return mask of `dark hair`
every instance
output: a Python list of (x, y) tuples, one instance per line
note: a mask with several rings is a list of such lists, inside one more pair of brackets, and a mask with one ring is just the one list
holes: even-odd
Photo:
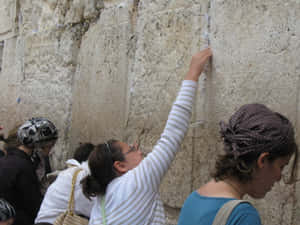
[(279, 113), (272, 111), (264, 105), (260, 104), (248, 104), (243, 106), (235, 113), (231, 117), (228, 124), (221, 122), (220, 125), (220, 131), (224, 144), (225, 155), (220, 155), (216, 162), (215, 171), (212, 176), (214, 177), (216, 181), (225, 179), (231, 177), (237, 178), (241, 182), (245, 183), (251, 180), (253, 171), (255, 169), (257, 160), (261, 153), (268, 152), (268, 160), (272, 161), (280, 157), (290, 156), (294, 153), (295, 155), (289, 182), (290, 183), (295, 180), (298, 155), (298, 148), (294, 136), (294, 128), (288, 119)]
[(3, 146), (5, 150), (8, 150), (10, 148), (16, 148), (20, 146), (21, 144), (18, 140), (17, 135), (18, 129), (20, 126), (21, 125), (16, 125), (14, 128), (9, 131), (8, 136), (6, 139), (3, 134), (0, 134), (0, 141), (4, 142), (4, 146)]
[(104, 195), (106, 191), (107, 186), (114, 178), (118, 176), (118, 175), (114, 169), (113, 163), (116, 161), (124, 161), (125, 159), (120, 146), (117, 140), (109, 140), (108, 142), (101, 144), (97, 145), (94, 150), (90, 155), (88, 161), (89, 166), (91, 174), (84, 178), (81, 182), (83, 190), (84, 195), (88, 198), (93, 197), (97, 195)]
[(91, 143), (80, 143), (80, 145), (75, 151), (73, 158), (79, 162), (79, 163), (83, 162), (87, 160), (91, 152), (94, 150), (95, 146)]
[(17, 215), (16, 214), (15, 210), (12, 205), (5, 200), (0, 198), (0, 222), (3, 221), (10, 220), (8, 219), (13, 218)]

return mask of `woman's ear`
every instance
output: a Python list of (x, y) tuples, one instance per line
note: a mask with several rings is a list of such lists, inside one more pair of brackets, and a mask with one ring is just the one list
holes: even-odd
[(265, 165), (268, 159), (269, 153), (267, 152), (263, 152), (265, 153), (261, 153), (258, 158), (257, 160), (257, 164), (258, 168), (263, 168)]
[(115, 161), (113, 164), (113, 166), (118, 174), (122, 175), (123, 174), (127, 172), (128, 170), (126, 165), (125, 162), (119, 161)]

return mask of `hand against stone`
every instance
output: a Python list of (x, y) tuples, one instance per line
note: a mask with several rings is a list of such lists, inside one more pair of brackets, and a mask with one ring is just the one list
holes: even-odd
[(4, 127), (0, 125), (0, 130), (4, 129), (2, 128)]
[(208, 60), (212, 55), (212, 52), (210, 48), (207, 48), (197, 53), (193, 56), (191, 61), (189, 70), (185, 78), (185, 80), (191, 80), (198, 81), (198, 79), (202, 72)]

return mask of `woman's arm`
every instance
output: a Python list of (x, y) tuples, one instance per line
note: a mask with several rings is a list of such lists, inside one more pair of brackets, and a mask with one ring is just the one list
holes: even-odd
[(161, 136), (151, 153), (134, 169), (127, 174), (129, 176), (134, 175), (138, 186), (154, 190), (158, 189), (162, 178), (167, 171), (179, 148), (188, 129), (190, 119), (195, 96), (198, 84), (197, 82), (199, 77), (203, 70), (206, 63), (212, 54), (210, 49), (206, 49), (199, 52), (193, 56), (191, 62), (189, 70), (182, 84), (181, 88), (169, 114), (167, 122), (163, 132)]

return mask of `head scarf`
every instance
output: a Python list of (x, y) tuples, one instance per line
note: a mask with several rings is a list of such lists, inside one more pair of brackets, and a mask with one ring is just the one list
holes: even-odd
[(293, 127), (287, 118), (280, 114), (272, 111), (262, 104), (248, 104), (243, 106), (234, 114), (231, 117), (228, 124), (222, 121), (220, 123), (220, 134), (224, 141), (224, 149), (227, 154), (232, 154), (236, 158), (251, 153), (272, 152), (284, 147), (293, 147), (295, 144)]

